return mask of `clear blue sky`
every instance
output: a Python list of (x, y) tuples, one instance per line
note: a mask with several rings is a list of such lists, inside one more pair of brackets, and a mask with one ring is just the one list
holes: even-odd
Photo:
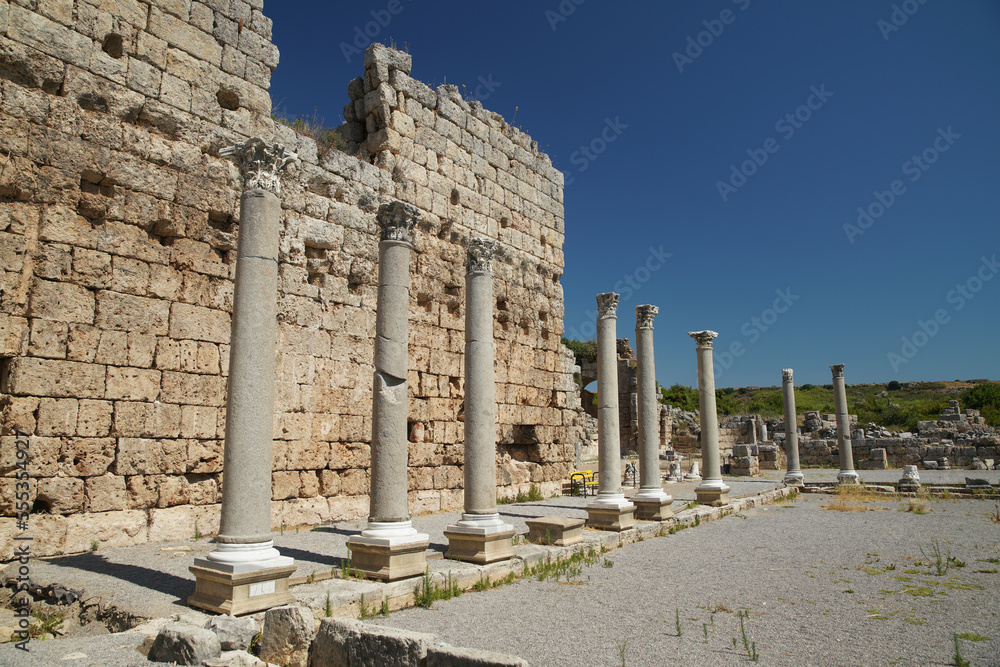
[[(780, 369), (794, 367), (797, 383), (830, 383), (830, 364), (845, 363), (847, 383), (1000, 377), (1000, 265), (1000, 124), (1000, 4), (993, 0), (845, 0), (834, 3), (746, 0), (615, 3), (592, 0), (477, 2), (392, 1), (316, 3), (267, 1), (282, 59), (272, 78), (272, 103), (287, 115), (322, 115), (330, 125), (340, 124), (348, 80), (363, 73), (363, 56), (351, 52), (355, 44), (393, 41), (413, 54), (413, 76), (431, 85), (455, 83), (531, 135), (565, 175), (566, 335), (592, 337), (596, 293), (620, 291), (618, 335), (634, 338), (634, 306), (645, 303), (659, 305), (655, 341), (659, 383), (696, 385), (696, 348), (687, 331), (715, 329), (717, 386), (780, 385)], [(860, 207), (872, 216), (858, 220)]]

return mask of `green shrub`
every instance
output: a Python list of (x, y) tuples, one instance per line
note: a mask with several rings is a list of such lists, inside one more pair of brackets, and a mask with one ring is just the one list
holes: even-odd
[(1000, 384), (996, 383), (982, 384), (964, 391), (960, 396), (960, 405), (964, 408), (978, 409), (989, 425), (994, 426), (1000, 426)]
[(595, 338), (587, 341), (579, 341), (562, 337), (561, 342), (574, 353), (576, 364), (581, 365), (586, 362), (592, 362), (596, 361), (597, 355), (597, 346)]

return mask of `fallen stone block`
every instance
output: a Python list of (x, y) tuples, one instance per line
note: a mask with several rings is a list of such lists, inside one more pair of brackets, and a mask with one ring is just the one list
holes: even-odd
[(345, 667), (357, 665), (378, 665), (382, 667), (406, 667), (423, 664), (427, 656), (427, 648), (437, 642), (433, 635), (406, 631), (384, 626), (370, 626), (353, 620), (325, 618), (321, 623), (318, 633), (310, 651), (309, 662), (310, 667)]
[(265, 615), (260, 654), (261, 659), (290, 667), (307, 667), (309, 660), (309, 651), (315, 632), (315, 624), (313, 614), (308, 608), (295, 605), (286, 605), (268, 610)]
[(219, 657), (221, 653), (221, 645), (219, 639), (215, 633), (207, 629), (180, 623), (169, 623), (160, 630), (149, 651), (148, 658), (154, 661), (173, 663), (180, 665), (200, 665), (207, 660)]
[(204, 627), (213, 632), (218, 636), (223, 651), (244, 651), (248, 649), (255, 635), (260, 631), (260, 627), (254, 619), (248, 617), (242, 618), (226, 615), (209, 618)]
[(528, 663), (519, 657), (479, 650), (453, 647), (443, 643), (427, 648), (426, 667), (528, 667)]

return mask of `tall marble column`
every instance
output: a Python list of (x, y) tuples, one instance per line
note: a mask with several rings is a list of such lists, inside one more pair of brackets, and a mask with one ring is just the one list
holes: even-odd
[(687, 334), (697, 342), (697, 351), (700, 418), (703, 465), (703, 480), (695, 489), (697, 501), (702, 504), (720, 506), (728, 503), (728, 493), (730, 489), (722, 480), (721, 473), (713, 356), (713, 340), (719, 335), (715, 332), (706, 330)]
[(616, 328), (616, 312), (619, 296), (616, 292), (597, 294), (598, 315), (597, 324), (598, 423), (599, 473), (598, 494), (593, 503), (587, 506), (588, 516), (587, 525), (600, 529), (619, 531), (633, 527), (635, 506), (626, 500), (622, 488), (619, 418)]
[(501, 520), (496, 508), (496, 433), (495, 410), (493, 290), (492, 260), (496, 245), (495, 241), (482, 238), (471, 238), (467, 251), (465, 336), (464, 507), (463, 518), (443, 532), (450, 543), (445, 557), (483, 564), (511, 558), (514, 554), (512, 539), (515, 533), (514, 527)]
[(859, 476), (854, 468), (852, 442), (850, 432), (850, 420), (847, 402), (844, 374), (844, 364), (830, 366), (832, 372), (840, 462), (840, 470), (837, 481), (841, 484), (859, 484)]
[(370, 513), (366, 529), (348, 540), (352, 565), (370, 578), (390, 581), (423, 574), (426, 566), (426, 550), (429, 544), (428, 535), (419, 533), (413, 528), (408, 511), (408, 451), (407, 428), (408, 406), (408, 346), (409, 268), (414, 228), (420, 217), (418, 209), (400, 201), (380, 205), (376, 218), (380, 231), (378, 283), (374, 356), (370, 499)]
[(653, 320), (658, 311), (657, 307), (649, 304), (636, 306), (637, 405), (638, 409), (638, 437), (640, 456), (640, 490), (631, 498), (636, 507), (636, 516), (640, 519), (661, 521), (673, 516), (670, 506), (674, 499), (662, 489), (659, 461), (659, 426), (658, 422), (659, 400), (656, 389), (653, 335)]
[(227, 395), (220, 530), (215, 540), (217, 547), (204, 558), (196, 558), (190, 569), (196, 580), (196, 590), (187, 603), (216, 613), (247, 614), (295, 601), (288, 589), (288, 578), (296, 569), (292, 558), (281, 556), (273, 546), (271, 527), (272, 434), (274, 409), (275, 349), (277, 333), (278, 255), (280, 224), (280, 171), (297, 157), (280, 146), (255, 138), (219, 152), (236, 160), (243, 178), (231, 328), (231, 343)]
[(795, 401), (793, 374), (793, 369), (782, 369), (783, 385), (784, 410), (785, 428), (785, 445), (787, 461), (787, 470), (783, 481), (790, 486), (802, 486), (804, 482), (804, 476), (800, 468), (797, 432), (797, 419)]

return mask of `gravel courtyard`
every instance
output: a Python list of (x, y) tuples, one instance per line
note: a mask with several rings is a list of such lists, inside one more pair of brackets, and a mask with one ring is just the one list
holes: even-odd
[[(749, 664), (738, 615), (745, 609), (744, 627), (748, 641), (755, 645), (761, 665), (954, 665), (954, 633), (972, 639), (959, 639), (960, 654), (974, 666), (1000, 665), (1000, 525), (991, 520), (995, 502), (980, 500), (931, 500), (916, 512), (908, 511), (909, 501), (848, 501), (844, 512), (824, 508), (838, 501), (830, 495), (802, 494), (794, 501), (763, 507), (665, 537), (647, 540), (611, 553), (570, 581), (523, 579), (511, 585), (435, 603), (432, 608), (400, 611), (377, 623), (432, 633), (452, 644), (517, 654), (535, 665), (718, 665)], [(941, 555), (943, 574), (936, 568), (935, 543)]]

